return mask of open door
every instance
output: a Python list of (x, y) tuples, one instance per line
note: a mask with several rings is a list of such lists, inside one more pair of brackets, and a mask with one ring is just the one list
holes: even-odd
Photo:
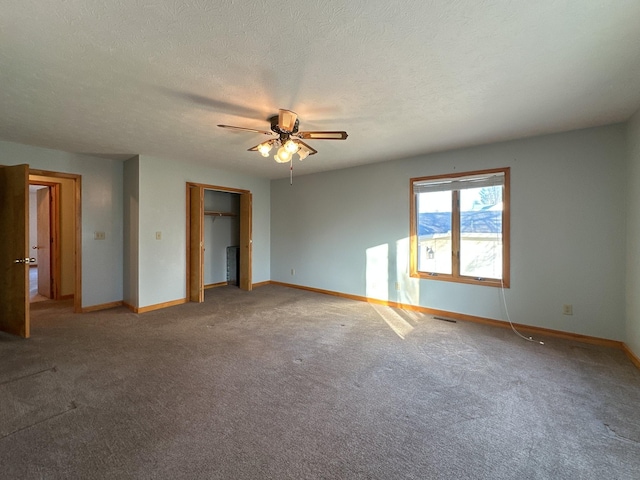
[(44, 187), (36, 191), (37, 201), (37, 244), (34, 248), (38, 250), (38, 294), (48, 298), (52, 298), (52, 281), (51, 258), (51, 218), (50, 214), (51, 196), (51, 192), (49, 187)]
[(252, 193), (242, 193), (240, 196), (240, 270), (239, 274), (240, 278), (239, 285), (240, 290), (252, 291)]
[(0, 167), (0, 330), (27, 338), (30, 336), (29, 285), (28, 269), (30, 261), (28, 239), (29, 212), (28, 207), (29, 197), (28, 193), (29, 173), (29, 165), (18, 165), (7, 167)]
[(204, 195), (204, 191), (202, 187), (192, 185), (188, 187), (189, 191), (189, 278), (189, 301), (201, 303), (204, 302)]

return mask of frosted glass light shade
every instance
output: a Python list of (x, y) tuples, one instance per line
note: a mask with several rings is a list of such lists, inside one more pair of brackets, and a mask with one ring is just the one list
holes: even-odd
[(298, 144), (294, 141), (293, 140), (289, 140), (284, 144), (284, 149), (285, 147), (286, 151), (292, 154), (296, 153), (299, 149), (299, 148)]
[(299, 159), (301, 161), (308, 157), (309, 153), (310, 155), (310, 150), (308, 149), (303, 145), (301, 145), (298, 151)]
[(258, 146), (258, 150), (264, 157), (268, 156), (270, 151), (272, 148), (272, 144), (270, 143), (263, 143)]
[(292, 156), (293, 155), (284, 148), (286, 147), (280, 147), (278, 150), (276, 155), (274, 155), (274, 159), (279, 163), (286, 163), (290, 161)]

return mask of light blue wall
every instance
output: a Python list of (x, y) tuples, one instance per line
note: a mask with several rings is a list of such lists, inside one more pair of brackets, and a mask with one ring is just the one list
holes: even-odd
[[(293, 188), (286, 179), (271, 181), (172, 160), (144, 156), (129, 163), (0, 141), (0, 165), (28, 164), (34, 168), (82, 175), (82, 274), (83, 308), (124, 299), (139, 307), (185, 298), (186, 290), (186, 183), (190, 181), (253, 191), (253, 282), (274, 280), (351, 294), (374, 297), (490, 318), (505, 319), (499, 289), (408, 278), (409, 181), (411, 177), (507, 166), (512, 168), (511, 284), (505, 294), (513, 322), (625, 341), (638, 355), (640, 348), (640, 176), (640, 112), (630, 123), (533, 138), (294, 178)], [(561, 309), (563, 303), (574, 304), (574, 316), (562, 316)], [(94, 231), (106, 231), (106, 240), (94, 241)], [(163, 231), (162, 241), (155, 240), (155, 231)], [(126, 229), (129, 247), (122, 241)], [(320, 155), (307, 161), (322, 161)]]
[[(122, 162), (93, 157), (88, 155), (76, 154), (7, 142), (0, 141), (0, 164), (6, 165), (29, 164), (31, 168), (82, 175), (82, 307), (109, 303), (122, 300), (123, 248), (123, 223), (122, 219), (123, 199), (123, 169)], [(94, 231), (106, 232), (106, 240), (94, 240)]]
[(628, 124), (629, 167), (628, 172), (628, 204), (627, 227), (627, 240), (626, 311), (626, 343), (636, 356), (640, 357), (640, 110), (632, 118)]
[(138, 306), (139, 282), (138, 283), (139, 263), (139, 158), (140, 157), (136, 156), (124, 162), (123, 197), (123, 229), (124, 235), (123, 246), (124, 250), (123, 255), (124, 260), (123, 269), (123, 300), (127, 305), (134, 306)]
[[(162, 159), (144, 156), (124, 162), (0, 141), (0, 164), (11, 165), (26, 163), (33, 168), (82, 175), (82, 307), (89, 307), (123, 300), (137, 308), (186, 298), (186, 182), (196, 182), (220, 186), (249, 190), (253, 193), (253, 283), (270, 280), (270, 182), (266, 179), (231, 173), (203, 166), (188, 164), (180, 160)], [(106, 232), (106, 240), (94, 240), (94, 231)], [(155, 240), (156, 231), (162, 231), (162, 240)]]
[[(291, 187), (288, 179), (273, 181), (271, 187), (271, 279), (349, 294), (372, 297), (494, 319), (506, 319), (499, 288), (408, 278), (409, 178), (511, 166), (511, 288), (504, 293), (513, 322), (617, 340), (624, 340), (626, 181), (625, 177), (626, 157), (625, 125), (615, 125), (421, 156), (416, 158), (297, 177)], [(562, 316), (562, 304), (573, 304), (574, 316)], [(323, 161), (321, 154), (304, 161)]]
[[(164, 159), (140, 155), (139, 214), (139, 306), (143, 307), (186, 298), (186, 182), (194, 182), (217, 186), (249, 190), (253, 193), (253, 237), (252, 271), (254, 283), (270, 280), (270, 180), (233, 173), (195, 164), (186, 164), (181, 160)], [(162, 232), (162, 240), (156, 240), (155, 235), (158, 231)]]

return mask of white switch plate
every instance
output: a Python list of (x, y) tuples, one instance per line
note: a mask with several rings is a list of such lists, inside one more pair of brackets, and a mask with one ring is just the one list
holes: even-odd
[(156, 241), (157, 240), (161, 240), (162, 238), (162, 233), (161, 231), (157, 231), (155, 234)]
[(94, 239), (97, 240), (103, 240), (107, 237), (106, 236), (105, 232), (99, 231), (95, 231), (94, 234)]
[(573, 309), (571, 304), (564, 304), (563, 307), (562, 311), (563, 315), (573, 315)]

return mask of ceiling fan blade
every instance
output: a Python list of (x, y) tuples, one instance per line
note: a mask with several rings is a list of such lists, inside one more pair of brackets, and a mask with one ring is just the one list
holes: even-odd
[(298, 132), (297, 134), (298, 138), (315, 140), (316, 139), (321, 139), (325, 140), (329, 139), (336, 140), (345, 140), (349, 135), (344, 131), (308, 131), (306, 132)]
[(263, 134), (268, 135), (273, 135), (273, 132), (248, 128), (227, 125), (223, 125), (219, 124), (218, 127), (236, 130), (245, 131)]
[(297, 114), (291, 111), (287, 110), (280, 109), (279, 112), (278, 122), (278, 126), (282, 132), (290, 133), (294, 132), (296, 125), (297, 118)]
[(319, 152), (304, 142), (303, 142), (299, 140), (296, 142), (304, 146), (308, 151), (309, 152), (308, 155), (313, 155)]

